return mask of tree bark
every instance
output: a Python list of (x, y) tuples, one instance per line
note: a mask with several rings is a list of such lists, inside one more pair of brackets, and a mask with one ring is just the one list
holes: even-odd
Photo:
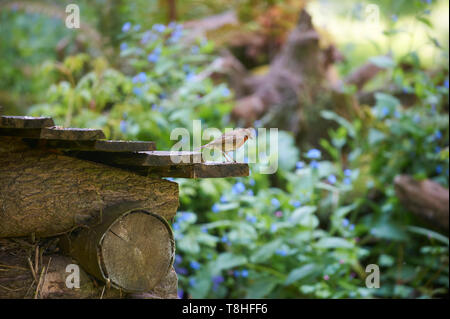
[(414, 214), (440, 228), (449, 231), (449, 190), (430, 180), (416, 181), (412, 177), (405, 175), (401, 175), (396, 177), (394, 181), (396, 193), (402, 204)]
[(100, 222), (100, 212), (106, 207), (126, 201), (140, 201), (144, 208), (169, 220), (174, 217), (179, 204), (178, 195), (178, 184), (166, 180), (144, 177), (127, 171), (101, 164), (82, 160), (43, 150), (30, 148), (18, 138), (1, 137), (0, 145), (0, 237), (14, 237), (27, 236), (33, 233), (39, 237), (47, 237), (64, 233), (82, 225), (94, 225)]

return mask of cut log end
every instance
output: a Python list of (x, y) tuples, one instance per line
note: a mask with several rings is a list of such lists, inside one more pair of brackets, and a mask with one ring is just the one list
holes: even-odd
[(148, 291), (154, 288), (158, 283), (168, 272), (172, 265), (174, 248), (172, 236), (168, 225), (158, 216), (152, 215), (145, 211), (139, 210), (130, 213), (118, 219), (105, 234), (100, 244), (101, 248), (102, 271), (105, 278), (109, 278), (112, 284), (119, 288), (122, 288), (128, 291)]

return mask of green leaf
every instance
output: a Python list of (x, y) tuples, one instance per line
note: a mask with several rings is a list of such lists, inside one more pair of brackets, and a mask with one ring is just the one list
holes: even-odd
[(316, 268), (316, 264), (307, 264), (302, 266), (291, 271), (288, 276), (285, 282), (285, 285), (289, 285), (310, 275), (314, 272)]
[(240, 255), (236, 255), (232, 253), (223, 253), (219, 255), (217, 259), (213, 262), (215, 266), (211, 268), (214, 272), (215, 273), (220, 273), (221, 271), (236, 267), (247, 263), (247, 258), (244, 256)]
[(324, 237), (326, 238), (321, 238), (316, 244), (315, 246), (319, 248), (323, 248), (327, 249), (332, 248), (353, 248), (354, 246), (353, 244), (345, 239), (338, 237)]
[(282, 242), (282, 239), (278, 239), (265, 245), (259, 248), (250, 258), (251, 262), (255, 263), (259, 263), (265, 261), (273, 255), (277, 249), (281, 246)]
[(395, 63), (391, 57), (385, 56), (377, 56), (369, 59), (369, 61), (380, 68), (386, 69), (395, 67)]
[(438, 241), (443, 243), (448, 246), (449, 246), (449, 238), (442, 235), (434, 231), (419, 227), (413, 226), (407, 226), (407, 230), (413, 233), (429, 237), (429, 238), (433, 238)]
[(256, 279), (254, 282), (248, 289), (247, 293), (246, 298), (254, 299), (266, 297), (276, 286), (278, 282), (271, 277), (262, 277), (264, 278)]

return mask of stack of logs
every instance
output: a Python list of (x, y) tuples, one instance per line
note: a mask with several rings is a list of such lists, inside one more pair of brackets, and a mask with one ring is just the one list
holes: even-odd
[[(179, 206), (178, 184), (161, 177), (207, 178), (212, 177), (249, 176), (248, 164), (240, 163), (203, 163), (199, 152), (173, 153), (155, 150), (155, 142), (108, 141), (101, 130), (56, 127), (51, 118), (0, 116), (0, 298), (177, 298), (177, 277), (172, 265), (175, 251), (175, 244), (170, 224)], [(183, 162), (176, 164), (173, 157), (192, 158), (200, 156), (200, 162)]]

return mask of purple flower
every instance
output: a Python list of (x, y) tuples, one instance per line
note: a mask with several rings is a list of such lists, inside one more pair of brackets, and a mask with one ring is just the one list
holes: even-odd
[(329, 275), (324, 275), (323, 279), (327, 281), (330, 279)]
[(191, 261), (190, 263), (190, 267), (195, 270), (201, 269), (200, 268), (200, 264), (196, 261)]
[(312, 159), (317, 159), (321, 157), (321, 151), (317, 149), (312, 149), (307, 152), (306, 157)]
[(214, 284), (219, 284), (223, 282), (224, 282), (224, 277), (220, 275), (216, 276), (215, 275), (212, 279), (212, 280)]
[(336, 176), (332, 174), (330, 175), (329, 175), (327, 179), (330, 184), (335, 184), (337, 180)]
[(131, 28), (131, 24), (130, 22), (126, 22), (122, 27), (122, 32), (128, 32)]
[(276, 211), (275, 214), (276, 217), (281, 218), (283, 215), (284, 214), (280, 211)]

